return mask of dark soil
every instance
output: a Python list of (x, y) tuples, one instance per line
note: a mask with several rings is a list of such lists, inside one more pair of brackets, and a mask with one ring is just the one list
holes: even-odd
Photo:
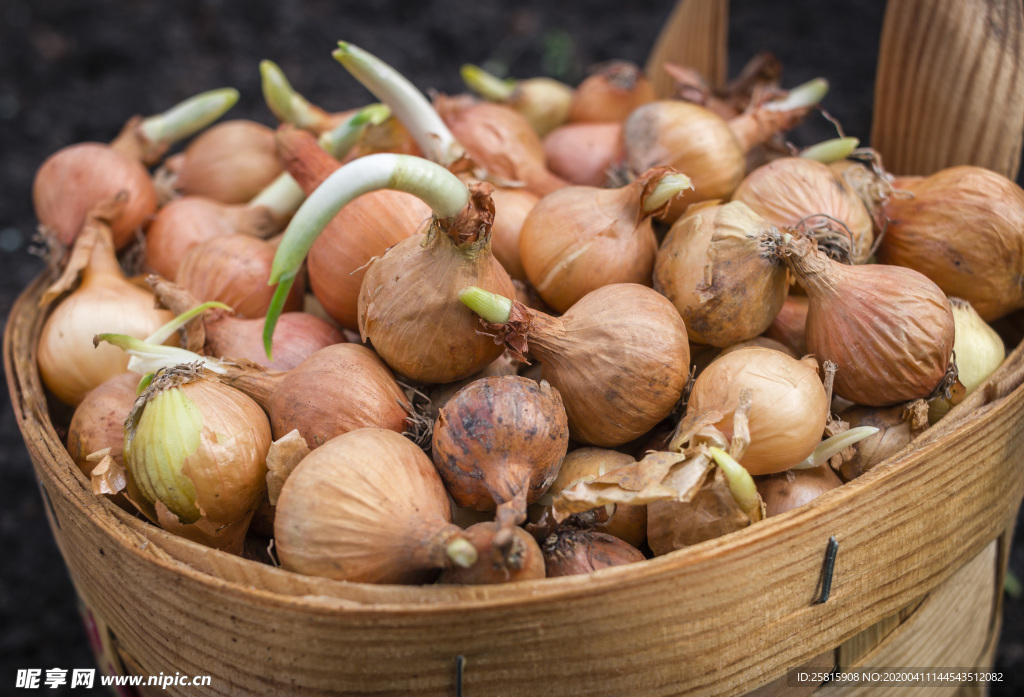
[[(126, 0), (6, 0), (0, 3), (0, 206), (0, 313), (5, 317), (15, 297), (43, 267), (27, 250), (35, 227), (30, 191), (33, 173), (44, 158), (62, 146), (81, 141), (109, 141), (129, 115), (154, 113), (199, 91), (222, 86), (237, 86), (243, 97), (230, 115), (272, 124), (260, 94), (257, 64), (263, 57), (277, 61), (300, 91), (331, 111), (371, 102), (369, 95), (328, 55), (338, 39), (350, 40), (383, 57), (421, 87), (451, 92), (461, 90), (457, 69), (464, 62), (505, 64), (516, 77), (547, 73), (575, 83), (591, 64), (617, 57), (642, 63), (675, 0), (635, 3), (600, 0), (554, 2), (533, 0), (502, 4), (453, 0), (334, 2), (327, 0), (130, 2)], [(17, 668), (94, 667), (69, 579), (46, 523), (37, 484), (7, 400), (0, 400), (0, 550), (0, 694), (13, 694)], [(824, 105), (852, 135), (869, 138), (874, 67), (884, 1), (863, 0), (840, 3), (804, 1), (732, 3), (730, 63), (733, 73), (759, 50), (772, 50), (784, 61), (787, 86), (823, 74), (834, 86)], [(1003, 635), (996, 664), (1006, 681), (992, 686), (992, 695), (1016, 695), (1024, 692), (1024, 601), (1006, 596)], [(831, 137), (833, 128), (819, 117), (792, 137), (800, 145)], [(1010, 566), (1024, 578), (1024, 553), (1017, 544)]]

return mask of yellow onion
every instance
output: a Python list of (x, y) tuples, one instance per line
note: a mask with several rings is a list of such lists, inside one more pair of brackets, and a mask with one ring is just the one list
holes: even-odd
[(439, 570), (454, 564), (467, 567), (476, 562), (476, 552), (459, 527), (451, 523), (451, 507), (441, 479), (430, 460), (418, 446), (394, 432), (378, 429), (360, 429), (332, 439), (305, 457), (287, 479), (278, 500), (274, 530), (276, 547), (283, 567), (299, 573), (355, 582), (382, 583), (422, 583), (431, 581)]
[(808, 308), (808, 297), (801, 295), (789, 295), (766, 331), (765, 336), (776, 340), (787, 346), (799, 356), (808, 354), (805, 336), (805, 330)]
[(464, 65), (461, 69), (462, 78), (473, 91), (485, 99), (507, 105), (523, 116), (540, 137), (566, 122), (573, 93), (572, 88), (554, 79), (542, 77), (517, 80), (510, 79), (502, 80), (473, 65)]
[(266, 489), (266, 458), (271, 442), (270, 426), (260, 407), (244, 394), (187, 367), (159, 372), (137, 402), (125, 425), (124, 460), (130, 479), (129, 491), (133, 499), (153, 521), (186, 524), (200, 523), (209, 529), (238, 528), (244, 532)]
[(684, 322), (669, 301), (648, 287), (632, 284), (612, 284), (595, 290), (583, 297), (559, 319), (475, 287), (461, 290), (459, 298), (505, 339), (506, 345), (515, 352), (527, 353), (542, 364), (542, 376), (557, 389), (565, 404), (571, 436), (581, 443), (607, 447), (622, 445), (648, 432), (675, 408), (689, 376), (689, 349)]
[(799, 227), (819, 239), (819, 248), (834, 248), (855, 263), (865, 263), (871, 254), (873, 238), (873, 223), (868, 211), (855, 192), (833, 173), (826, 164), (802, 157), (786, 157), (775, 160), (754, 170), (738, 186), (732, 196), (734, 201), (741, 201), (772, 224), (782, 228)]
[[(950, 297), (950, 301), (955, 325), (955, 338), (953, 351), (958, 372), (958, 379), (965, 389), (965, 394), (970, 394), (993, 373), (999, 368), (1005, 358), (1005, 346), (999, 334), (986, 323), (968, 302), (960, 298)], [(934, 424), (951, 409), (952, 403), (941, 395), (929, 403), (929, 421)]]
[(912, 403), (880, 408), (855, 406), (843, 411), (840, 417), (853, 428), (866, 426), (877, 428), (878, 432), (852, 445), (854, 452), (853, 457), (845, 459), (838, 470), (845, 481), (850, 481), (870, 470), (875, 466), (901, 450), (928, 427), (927, 408), (925, 402), (919, 400)]
[(790, 470), (756, 479), (757, 489), (766, 506), (766, 517), (771, 517), (802, 506), (830, 490), (841, 486), (843, 482), (826, 463), (813, 468)]
[(696, 380), (689, 397), (687, 414), (697, 414), (716, 411), (724, 417), (714, 425), (731, 440), (733, 433), (733, 416), (740, 403), (741, 393), (746, 389), (752, 391), (749, 418), (750, 445), (739, 461), (753, 475), (781, 472), (798, 464), (810, 455), (819, 444), (823, 435), (829, 408), (825, 391), (817, 372), (806, 364), (778, 351), (753, 346), (731, 352), (713, 361)]
[(274, 130), (255, 122), (240, 120), (222, 122), (205, 131), (190, 143), (184, 152), (167, 160), (165, 166), (172, 178), (174, 190), (183, 195), (195, 195), (207, 197), (223, 203), (236, 204), (248, 202), (273, 182), (285, 170), (277, 154)]
[(755, 146), (768, 140), (775, 134), (796, 124), (824, 94), (827, 85), (821, 80), (811, 82), (790, 92), (786, 99), (762, 104), (729, 121), (710, 110), (692, 103), (675, 100), (656, 101), (636, 108), (625, 121), (623, 135), (625, 162), (631, 172), (642, 172), (654, 166), (670, 166), (684, 173), (693, 180), (694, 190), (674, 202), (664, 219), (669, 222), (676, 220), (691, 203), (715, 199), (727, 199), (741, 182), (746, 170), (746, 154)]
[(622, 160), (622, 124), (618, 122), (600, 122), (590, 123), (583, 122), (567, 124), (555, 129), (545, 136), (543, 144), (548, 168), (556, 175), (570, 183), (583, 186), (603, 187), (608, 184), (612, 169)]
[(787, 265), (808, 293), (808, 312), (805, 332), (808, 351), (815, 355), (821, 365), (830, 360), (838, 366), (834, 384), (836, 394), (855, 403), (868, 406), (885, 406), (928, 397), (947, 381), (954, 338), (954, 321), (949, 302), (939, 287), (922, 274), (907, 268), (877, 264), (850, 266), (835, 262), (816, 248), (812, 238), (786, 235), (779, 249)]
[[(612, 450), (590, 447), (582, 447), (569, 452), (562, 461), (555, 479), (547, 491), (527, 511), (534, 522), (540, 519), (544, 507), (552, 505), (555, 497), (578, 482), (592, 480), (635, 461), (630, 455)], [(616, 504), (606, 520), (597, 523), (592, 527), (595, 531), (612, 535), (636, 547), (641, 546), (646, 538), (647, 510), (645, 505)]]
[(43, 383), (63, 402), (73, 406), (79, 404), (87, 393), (109, 379), (127, 371), (128, 357), (113, 346), (94, 347), (93, 338), (98, 333), (107, 331), (144, 339), (174, 317), (169, 311), (156, 309), (154, 295), (127, 280), (118, 264), (108, 221), (116, 219), (123, 200), (119, 198), (99, 205), (92, 211), (76, 241), (63, 276), (46, 293), (44, 302), (55, 298), (68, 288), (80, 271), (81, 283), (72, 293), (59, 302), (44, 323), (39, 339), (37, 360)]
[(684, 216), (674, 223), (657, 254), (653, 278), (655, 288), (670, 300), (685, 320), (690, 341), (724, 347), (750, 339), (766, 331), (781, 308), (788, 292), (788, 276), (786, 268), (770, 251), (778, 239), (779, 230), (740, 201), (721, 205), (706, 206)]
[(877, 254), (881, 262), (912, 268), (933, 280), (946, 295), (964, 298), (988, 323), (1024, 306), (1024, 285), (1020, 282), (1024, 271), (1024, 190), (1006, 177), (980, 167), (961, 166), (945, 169), (918, 181), (894, 183), (901, 191), (889, 197), (880, 214), (888, 223)]
[(721, 356), (743, 348), (756, 347), (779, 351), (793, 358), (798, 359), (803, 355), (796, 352), (783, 343), (767, 337), (761, 336), (749, 340), (734, 344), (721, 350), (717, 355)]
[(98, 462), (88, 460), (87, 456), (108, 448), (110, 457), (123, 467), (124, 423), (131, 411), (138, 395), (140, 376), (134, 373), (123, 373), (108, 380), (89, 392), (75, 410), (68, 428), (67, 445), (69, 454), (85, 475), (89, 476)]
[[(176, 281), (201, 301), (218, 301), (229, 305), (239, 317), (258, 318), (266, 314), (275, 290), (266, 284), (276, 249), (267, 242), (247, 235), (231, 234), (212, 238), (196, 246), (185, 255), (176, 275)], [(299, 311), (302, 306), (304, 289), (301, 283), (295, 285), (284, 306), (287, 311)]]
[(521, 189), (499, 187), (494, 189), (491, 193), (495, 208), (495, 215), (491, 233), (491, 246), (493, 254), (513, 280), (526, 281), (527, 278), (520, 255), (519, 241), (524, 222), (538, 201), (538, 197), (528, 191)]
[(55, 230), (58, 240), (65, 245), (70, 245), (82, 228), (90, 211), (93, 207), (123, 191), (127, 192), (127, 203), (118, 218), (110, 223), (115, 248), (121, 248), (134, 239), (134, 234), (157, 209), (157, 194), (148, 172), (138, 160), (129, 157), (106, 145), (95, 143), (83, 143), (66, 147), (49, 157), (37, 171), (33, 186), (33, 202), (37, 218), (41, 224)]
[(568, 116), (569, 122), (622, 122), (638, 107), (653, 101), (656, 97), (654, 87), (637, 65), (626, 61), (611, 61), (601, 66), (578, 85), (572, 96)]
[(497, 523), (484, 521), (470, 526), (464, 532), (465, 537), (476, 549), (477, 562), (467, 568), (453, 565), (443, 570), (438, 580), (441, 584), (477, 585), (541, 579), (545, 577), (544, 558), (536, 540), (523, 528), (513, 528), (513, 540), (503, 548), (494, 541), (498, 538), (499, 528)]
[(647, 172), (628, 185), (615, 189), (573, 186), (563, 188), (542, 198), (526, 217), (520, 235), (520, 255), (527, 277), (545, 302), (557, 311), (564, 312), (586, 294), (603, 286), (615, 283), (649, 284), (658, 244), (652, 226), (652, 217), (665, 209), (673, 199), (690, 186), (689, 179), (669, 168), (657, 168)]
[(539, 383), (517, 376), (484, 377), (469, 384), (453, 396), (440, 411), (433, 430), (432, 451), (433, 461), (455, 503), (460, 506), (483, 510), (497, 509), (496, 520), (499, 530), (495, 543), (505, 549), (511, 542), (512, 528), (525, 520), (527, 505), (537, 500), (553, 482), (568, 447), (569, 436), (565, 410), (559, 392), (546, 382)]
[(536, 195), (542, 196), (568, 184), (552, 173), (546, 168), (544, 150), (540, 139), (525, 118), (507, 106), (486, 102), (477, 102), (464, 98), (439, 95), (434, 100), (435, 109), (474, 163), (486, 170), (488, 178), (503, 182), (517, 182)]
[(615, 537), (603, 533), (569, 528), (565, 528), (553, 533), (545, 539), (541, 546), (544, 558), (547, 577), (554, 577), (586, 574), (605, 568), (642, 561), (646, 559), (638, 549)]

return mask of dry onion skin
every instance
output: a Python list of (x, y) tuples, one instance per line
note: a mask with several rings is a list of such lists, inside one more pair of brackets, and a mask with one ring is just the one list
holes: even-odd
[(733, 416), (740, 403), (742, 390), (752, 390), (749, 416), (750, 445), (739, 461), (753, 475), (769, 474), (786, 470), (798, 464), (810, 455), (822, 440), (829, 408), (824, 387), (815, 370), (804, 363), (776, 350), (753, 347), (736, 350), (722, 356), (711, 363), (696, 380), (689, 398), (687, 410), (688, 415), (715, 411), (724, 417), (714, 425), (728, 438), (733, 437)]
[(611, 171), (622, 160), (622, 124), (618, 122), (608, 123), (583, 123), (566, 124), (548, 133), (543, 142), (547, 165), (552, 172), (573, 185), (603, 187), (608, 185)]
[(771, 517), (804, 505), (830, 490), (840, 486), (844, 483), (826, 463), (812, 468), (791, 470), (756, 479), (757, 489), (766, 506), (766, 517)]
[(807, 292), (809, 301), (805, 333), (808, 351), (816, 356), (820, 365), (832, 360), (838, 367), (833, 388), (836, 394), (857, 404), (869, 406), (886, 406), (931, 396), (947, 380), (954, 340), (954, 322), (950, 303), (939, 287), (922, 274), (907, 268), (877, 264), (850, 266), (834, 262), (818, 249), (810, 238), (786, 234), (779, 250), (785, 262)]
[(741, 201), (772, 224), (781, 228), (800, 227), (819, 238), (819, 246), (823, 246), (826, 241), (846, 253), (854, 263), (865, 263), (871, 254), (873, 239), (873, 221), (859, 197), (823, 163), (803, 157), (788, 157), (775, 160), (756, 169), (744, 178), (733, 194), (733, 201)]
[(915, 181), (900, 180), (892, 184), (902, 189), (887, 199), (880, 214), (888, 223), (878, 251), (880, 262), (912, 268), (933, 280), (946, 295), (959, 297), (969, 302), (985, 321), (990, 322), (1024, 306), (1024, 285), (1020, 282), (1024, 269), (1024, 190), (1004, 176), (980, 167), (958, 165)]
[(553, 482), (568, 447), (569, 437), (566, 414), (559, 392), (546, 382), (539, 383), (517, 376), (483, 378), (471, 383), (454, 395), (440, 411), (433, 432), (432, 451), (434, 463), (455, 503), (460, 506), (481, 510), (497, 509), (496, 521), (501, 532), (499, 546), (510, 543), (511, 528), (525, 521), (527, 505), (537, 500)]
[(451, 523), (451, 507), (442, 482), (428, 456), (414, 443), (391, 431), (376, 429), (359, 429), (332, 439), (304, 458), (287, 479), (278, 500), (275, 522), (275, 544), (283, 567), (299, 573), (355, 582), (416, 584), (432, 581), (439, 570), (451, 565), (453, 555), (467, 566), (477, 559), (458, 555), (459, 543), (466, 545), (462, 530)]
[(808, 354), (805, 335), (805, 331), (808, 309), (808, 297), (801, 295), (791, 295), (787, 296), (782, 306), (769, 327), (764, 333), (766, 337), (776, 340), (787, 346), (799, 356)]
[(689, 376), (689, 349), (684, 322), (670, 302), (652, 289), (636, 284), (609, 284), (586, 295), (561, 317), (553, 317), (526, 307), (520, 303), (477, 288), (466, 288), (458, 297), (484, 320), (489, 329), (503, 337), (507, 346), (521, 355), (526, 352), (541, 363), (543, 377), (557, 389), (564, 402), (573, 439), (583, 444), (614, 448), (644, 435), (668, 415), (678, 403)]
[(657, 242), (652, 225), (652, 218), (667, 207), (673, 199), (691, 186), (689, 179), (669, 168), (657, 168), (646, 172), (628, 185), (614, 189), (575, 186), (563, 188), (543, 197), (526, 216), (520, 235), (520, 257), (528, 279), (547, 304), (559, 312), (564, 312), (586, 294), (602, 286), (617, 283), (649, 284), (657, 250)]
[(576, 123), (581, 122), (622, 122), (638, 107), (656, 100), (654, 87), (637, 65), (626, 61), (610, 61), (600, 67), (581, 82), (573, 93), (568, 112), (568, 121)]
[(125, 425), (124, 462), (129, 474), (129, 495), (150, 519), (174, 530), (174, 524), (197, 524), (211, 533), (237, 527), (243, 534), (266, 489), (266, 458), (271, 442), (270, 426), (259, 405), (243, 394), (186, 366), (158, 373), (136, 403)]
[(527, 276), (520, 255), (520, 236), (525, 220), (539, 200), (537, 196), (523, 189), (496, 187), (491, 193), (495, 209), (495, 214), (491, 232), (491, 243), (492, 253), (513, 280), (527, 281)]
[(850, 424), (851, 428), (867, 426), (877, 428), (878, 432), (853, 445), (854, 455), (843, 462), (839, 469), (839, 474), (848, 482), (865, 473), (878, 464), (901, 450), (928, 427), (927, 408), (923, 400), (908, 404), (878, 408), (855, 406), (843, 411), (840, 417)]
[(741, 202), (702, 207), (674, 222), (657, 255), (654, 271), (654, 287), (671, 301), (685, 321), (690, 341), (724, 348), (756, 337), (768, 328), (782, 307), (788, 291), (788, 275), (785, 267), (772, 252), (779, 234), (779, 230)]
[(134, 405), (141, 376), (133, 373), (124, 373), (111, 378), (89, 392), (75, 410), (68, 428), (67, 447), (69, 454), (85, 475), (89, 476), (97, 463), (86, 458), (93, 453), (109, 448), (109, 455), (117, 463), (123, 466), (124, 424)]
[[(999, 368), (1006, 356), (1005, 346), (999, 334), (986, 323), (968, 302), (960, 298), (950, 297), (950, 302), (954, 317), (955, 329), (954, 354), (958, 372), (958, 379), (965, 389), (965, 395), (974, 391), (993, 373)], [(929, 421), (933, 424), (943, 417), (952, 407), (951, 402), (941, 395), (929, 403)]]
[(615, 537), (603, 533), (572, 528), (564, 528), (553, 533), (545, 539), (541, 546), (544, 556), (547, 577), (554, 577), (587, 574), (605, 568), (643, 561), (645, 557), (638, 549)]
[(467, 568), (454, 565), (444, 569), (438, 579), (439, 584), (479, 585), (541, 579), (545, 577), (544, 557), (539, 546), (531, 534), (521, 528), (513, 528), (513, 541), (504, 549), (495, 543), (499, 530), (497, 523), (484, 521), (467, 527), (464, 533), (465, 537), (476, 548), (477, 562)]
[(335, 344), (348, 342), (343, 333), (323, 319), (305, 312), (285, 312), (280, 317), (273, 345), (273, 360), (268, 359), (262, 346), (263, 320), (238, 318), (225, 313), (216, 313), (206, 320), (206, 354), (211, 356), (246, 360), (269, 369), (286, 371), (293, 369), (319, 350)]

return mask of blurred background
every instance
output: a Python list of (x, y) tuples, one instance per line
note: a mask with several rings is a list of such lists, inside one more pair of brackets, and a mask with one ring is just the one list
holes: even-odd
[[(463, 0), (365, 0), (359, 3), (328, 0), (182, 0), (172, 3), (143, 3), (124, 0), (0, 0), (0, 316), (5, 318), (18, 293), (42, 270), (43, 261), (29, 253), (36, 224), (31, 204), (32, 175), (46, 157), (64, 145), (82, 141), (110, 141), (130, 115), (156, 113), (193, 94), (216, 87), (233, 86), (241, 91), (241, 100), (227, 116), (274, 124), (260, 93), (258, 63), (263, 58), (276, 60), (300, 93), (332, 112), (372, 102), (370, 95), (329, 56), (338, 39), (346, 39), (380, 56), (422, 88), (451, 93), (463, 90), (457, 69), (469, 61), (518, 78), (546, 74), (576, 84), (592, 65), (611, 59), (625, 59), (642, 64), (676, 1), (532, 0), (504, 3)], [(0, 694), (13, 694), (18, 668), (87, 668), (95, 666), (66, 571), (46, 523), (38, 486), (4, 391), (0, 411)], [(784, 62), (783, 86), (793, 86), (818, 75), (828, 78), (833, 88), (823, 104), (849, 135), (869, 139), (874, 76), (884, 0), (849, 0), (844, 3), (792, 0), (771, 3), (733, 0), (730, 15), (729, 73), (732, 77), (757, 51), (771, 51)], [(1024, 607), (1018, 590), (1005, 598), (1003, 633), (996, 664), (1006, 682), (992, 686), (991, 695), (1020, 695), (1024, 689)], [(808, 145), (835, 135), (835, 128), (819, 114), (790, 136), (796, 145)], [(1017, 577), (1024, 577), (1024, 556), (1019, 540), (1010, 564)]]

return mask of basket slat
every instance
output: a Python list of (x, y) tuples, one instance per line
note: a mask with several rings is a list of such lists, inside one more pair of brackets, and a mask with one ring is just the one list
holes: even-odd
[(886, 167), (895, 174), (926, 175), (946, 167), (968, 163), (985, 167), (1015, 179), (1019, 170), (1024, 118), (1024, 11), (1021, 0), (888, 0), (884, 21), (876, 82), (871, 145), (882, 154)]
[(727, 73), (728, 0), (679, 0), (661, 31), (648, 58), (645, 69), (646, 74), (651, 81), (659, 98), (665, 98), (673, 94), (676, 84), (661, 67), (664, 63), (669, 62), (693, 68), (699, 71), (712, 86), (720, 86), (725, 81)]

